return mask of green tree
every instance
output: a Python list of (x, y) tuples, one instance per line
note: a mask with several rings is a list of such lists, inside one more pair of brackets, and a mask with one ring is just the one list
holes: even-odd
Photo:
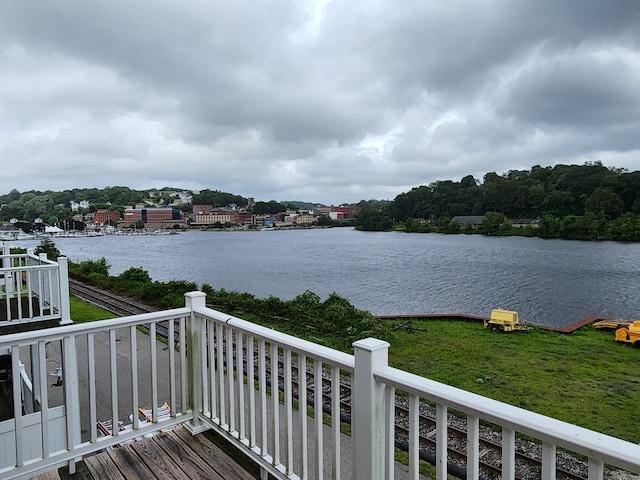
[(286, 205), (272, 200), (268, 202), (256, 202), (252, 208), (254, 214), (274, 214), (286, 211)]
[(612, 240), (627, 241), (640, 241), (640, 220), (637, 216), (630, 212), (627, 212), (616, 219), (608, 223), (606, 229), (606, 237)]
[(393, 220), (386, 214), (377, 210), (363, 210), (355, 217), (355, 226), (356, 230), (367, 231), (388, 231), (392, 229), (393, 225)]
[(131, 281), (145, 283), (151, 282), (152, 279), (147, 271), (140, 267), (130, 267), (130, 268), (121, 273), (117, 278), (124, 281)]
[(325, 215), (319, 215), (316, 220), (316, 224), (319, 226), (332, 226), (336, 224), (337, 222)]
[(97, 276), (108, 277), (111, 266), (107, 261), (105, 257), (102, 257), (97, 260), (85, 260), (78, 263), (72, 262), (69, 263), (69, 269), (71, 273), (86, 277)]
[(57, 258), (61, 256), (60, 252), (53, 241), (47, 237), (44, 237), (41, 241), (39, 245), (34, 249), (34, 254), (38, 255), (42, 253), (46, 253), (49, 260), (57, 260)]
[(485, 218), (482, 223), (481, 231), (486, 235), (499, 235), (505, 233), (505, 231), (511, 228), (509, 223), (505, 215), (499, 212), (488, 212), (485, 214)]
[(602, 214), (610, 218), (617, 218), (623, 213), (624, 203), (620, 196), (610, 189), (603, 187), (597, 187), (585, 202), (585, 211), (597, 214)]

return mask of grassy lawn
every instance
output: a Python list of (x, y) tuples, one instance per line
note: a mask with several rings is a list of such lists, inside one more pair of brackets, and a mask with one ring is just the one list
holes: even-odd
[(640, 432), (634, 419), (640, 409), (640, 349), (615, 342), (613, 332), (598, 331), (588, 326), (568, 335), (537, 329), (524, 333), (502, 333), (485, 330), (480, 322), (413, 319), (412, 326), (416, 329), (413, 333), (398, 331), (389, 352), (389, 360), (391, 365), (450, 385), (636, 443), (640, 442)]
[(89, 304), (72, 295), (70, 298), (70, 316), (74, 322), (79, 323), (112, 318), (116, 318), (116, 315), (102, 309)]

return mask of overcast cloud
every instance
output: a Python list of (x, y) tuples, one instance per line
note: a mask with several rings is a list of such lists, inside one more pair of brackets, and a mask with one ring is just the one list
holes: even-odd
[(640, 3), (635, 0), (485, 0), (435, 1), (333, 0), (285, 1), (159, 0), (63, 1), (7, 0), (0, 3), (0, 192), (113, 186), (120, 185), (141, 189), (169, 186), (190, 189), (216, 189), (262, 200), (303, 200), (335, 204), (370, 199), (389, 199), (416, 186), (472, 174), (480, 181), (486, 172), (600, 160), (605, 165), (640, 171)]

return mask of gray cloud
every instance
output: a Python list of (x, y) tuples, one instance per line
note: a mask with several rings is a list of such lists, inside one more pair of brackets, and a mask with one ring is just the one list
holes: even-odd
[(604, 164), (637, 170), (640, 166), (638, 137), (640, 97), (640, 9), (635, 1), (496, 1), (476, 2), (311, 0), (300, 2), (149, 1), (110, 2), (11, 0), (0, 4), (0, 191), (104, 186), (212, 188), (266, 200), (299, 199), (332, 203), (391, 197), (418, 185), (446, 179), (545, 165), (601, 160)]

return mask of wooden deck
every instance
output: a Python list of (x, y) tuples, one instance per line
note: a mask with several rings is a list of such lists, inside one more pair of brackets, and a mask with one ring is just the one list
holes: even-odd
[[(66, 468), (33, 477), (37, 480), (75, 479), (170, 479), (255, 480), (256, 476), (251, 474), (212, 441), (208, 432), (193, 436), (184, 427), (180, 426), (172, 430), (120, 447), (84, 458), (83, 462), (78, 463), (76, 474), (68, 475)], [(238, 461), (255, 469), (255, 463)]]

